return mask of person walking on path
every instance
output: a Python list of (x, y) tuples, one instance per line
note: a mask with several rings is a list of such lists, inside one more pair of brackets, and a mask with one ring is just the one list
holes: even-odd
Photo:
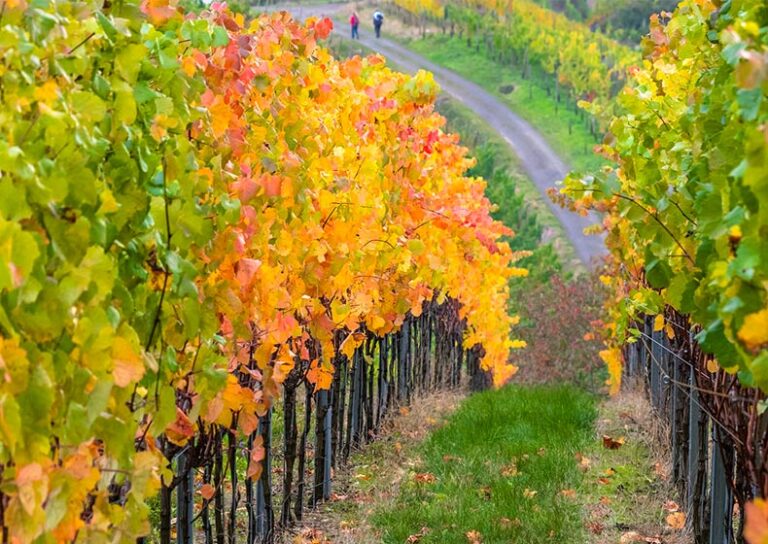
[(360, 19), (355, 11), (351, 16), (349, 21), (351, 26), (351, 39), (359, 39), (359, 25)]
[(384, 15), (380, 11), (376, 11), (373, 15), (373, 21), (375, 32), (376, 38), (380, 38), (381, 32), (381, 27), (384, 19)]

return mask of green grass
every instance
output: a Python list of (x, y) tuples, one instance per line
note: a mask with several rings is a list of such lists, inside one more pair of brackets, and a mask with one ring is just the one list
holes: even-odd
[[(604, 161), (592, 151), (596, 142), (579, 114), (574, 111), (573, 103), (564, 100), (558, 105), (553, 97), (548, 94), (542, 76), (534, 69), (530, 78), (523, 79), (519, 68), (501, 64), (487, 57), (483, 50), (478, 51), (473, 47), (468, 47), (465, 40), (445, 35), (434, 35), (421, 39), (402, 42), (409, 48), (437, 64), (450, 69), (481, 86), (498, 97), (514, 111), (523, 117), (539, 130), (557, 152), (573, 168), (580, 171), (596, 170)], [(500, 94), (499, 87), (512, 84), (516, 89), (508, 95)]]
[[(450, 417), (447, 424), (435, 432), (420, 446), (419, 455), (422, 462), (403, 486), (397, 499), (374, 516), (373, 522), (381, 532), (383, 542), (401, 544), (411, 535), (422, 533), (419, 543), (466, 544), (468, 531), (479, 531), (483, 543), (583, 543), (584, 538), (579, 501), (559, 494), (563, 489), (576, 489), (582, 479), (574, 455), (592, 439), (595, 414), (594, 397), (572, 387), (554, 387), (509, 387), (472, 396)], [(434, 476), (434, 482), (419, 482), (415, 475), (427, 473)]]

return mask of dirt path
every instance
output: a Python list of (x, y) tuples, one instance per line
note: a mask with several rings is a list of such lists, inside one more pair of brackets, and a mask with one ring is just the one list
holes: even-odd
[[(519, 158), (522, 167), (541, 193), (555, 216), (563, 226), (581, 261), (587, 264), (605, 252), (602, 240), (596, 236), (586, 236), (583, 232), (584, 228), (596, 222), (595, 218), (580, 217), (552, 203), (546, 194), (547, 190), (568, 174), (570, 168), (554, 151), (539, 132), (529, 123), (513, 112), (499, 99), (476, 84), (466, 80), (457, 74), (434, 63), (387, 38), (376, 39), (370, 32), (361, 32), (360, 43), (388, 58), (402, 70), (412, 72), (422, 69), (432, 72), (443, 91), (472, 110), (502, 136)], [(311, 16), (327, 16), (345, 20), (349, 6), (344, 4), (324, 4), (312, 6), (287, 6), (294, 16), (301, 19)], [(333, 32), (344, 37), (348, 36), (347, 24), (338, 24)]]

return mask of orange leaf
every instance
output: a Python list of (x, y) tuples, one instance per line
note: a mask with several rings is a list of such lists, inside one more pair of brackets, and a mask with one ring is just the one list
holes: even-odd
[(625, 442), (625, 437), (620, 437), (615, 439), (607, 435), (603, 435), (602, 439), (603, 447), (608, 449), (615, 450), (620, 448)]
[(113, 376), (115, 383), (118, 387), (125, 387), (140, 380), (143, 376), (145, 371), (144, 365), (139, 355), (133, 347), (131, 343), (123, 337), (118, 336), (113, 339), (111, 354), (113, 361)]
[(473, 530), (465, 533), (465, 535), (469, 544), (482, 544), (482, 535), (477, 531)]
[(745, 538), (748, 544), (768, 544), (768, 502), (762, 499), (758, 499), (745, 505), (746, 523), (744, 533)]
[(666, 517), (666, 522), (669, 527), (676, 530), (680, 530), (684, 528), (686, 521), (686, 517), (685, 513), (681, 512), (673, 512)]
[(263, 468), (263, 461), (266, 455), (266, 451), (263, 445), (263, 436), (259, 435), (254, 440), (251, 450), (249, 464), (246, 477), (256, 481), (260, 478)]
[(200, 490), (201, 495), (206, 501), (211, 500), (215, 496), (216, 492), (215, 488), (210, 484), (204, 484)]
[(166, 428), (165, 433), (169, 441), (179, 446), (185, 445), (188, 440), (195, 435), (195, 429), (193, 424), (185, 412), (178, 407), (176, 409), (176, 419)]

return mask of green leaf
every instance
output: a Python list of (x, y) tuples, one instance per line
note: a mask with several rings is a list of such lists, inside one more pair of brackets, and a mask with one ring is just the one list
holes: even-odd
[(147, 56), (148, 52), (147, 48), (142, 44), (131, 44), (124, 47), (117, 55), (115, 59), (115, 64), (117, 71), (125, 81), (131, 84), (135, 83), (139, 73), (143, 59)]
[(216, 26), (213, 32), (213, 36), (212, 45), (215, 47), (222, 47), (228, 45), (229, 41), (229, 36), (225, 28), (220, 26)]
[(665, 261), (659, 260), (654, 260), (646, 265), (646, 278), (649, 284), (656, 289), (661, 289), (665, 288), (670, 284), (670, 280), (672, 276), (672, 271), (669, 265)]
[(92, 93), (80, 91), (73, 91), (70, 96), (71, 103), (74, 110), (83, 121), (95, 123), (101, 121), (104, 117), (106, 113), (106, 106), (103, 100), (96, 95)]

